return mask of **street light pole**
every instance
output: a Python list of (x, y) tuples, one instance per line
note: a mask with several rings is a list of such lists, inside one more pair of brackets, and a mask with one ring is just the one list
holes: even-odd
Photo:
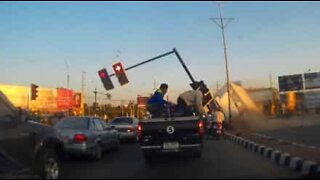
[[(230, 91), (230, 84), (229, 71), (227, 55), (227, 50), (225, 34), (225, 29), (228, 24), (234, 18), (223, 18), (222, 16), (221, 9), (221, 5), (222, 4), (218, 3), (220, 17), (218, 18), (209, 18), (212, 20), (221, 28), (222, 32), (223, 41), (224, 51), (225, 62), (226, 70), (227, 82), (228, 100), (228, 107), (229, 121), (231, 124), (232, 117), (231, 112), (231, 108)], [(230, 21), (225, 24), (224, 25), (224, 20), (228, 20)], [(219, 20), (220, 22), (216, 21)]]
[(69, 90), (69, 83), (70, 79), (69, 70), (69, 66), (67, 61), (65, 60), (64, 59), (67, 70), (67, 87)]

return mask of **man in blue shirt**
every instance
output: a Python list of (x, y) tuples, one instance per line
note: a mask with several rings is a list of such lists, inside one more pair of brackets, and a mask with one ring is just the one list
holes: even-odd
[(147, 104), (147, 109), (151, 114), (154, 117), (159, 117), (162, 115), (164, 107), (170, 105), (170, 103), (165, 100), (164, 101), (164, 96), (167, 92), (168, 88), (168, 85), (164, 83), (163, 82), (160, 86), (160, 88), (156, 91), (155, 92), (148, 101)]

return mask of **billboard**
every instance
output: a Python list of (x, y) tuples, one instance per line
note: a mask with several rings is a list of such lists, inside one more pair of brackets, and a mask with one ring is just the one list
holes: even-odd
[(313, 109), (319, 107), (320, 107), (320, 91), (314, 91), (310, 92), (305, 92), (305, 105), (307, 109)]
[(74, 104), (73, 103), (74, 107), (75, 108), (81, 108), (82, 97), (81, 93), (74, 93), (74, 100), (73, 98)]
[(73, 91), (69, 89), (61, 88), (57, 88), (57, 108), (60, 110), (65, 110), (72, 109), (73, 105), (73, 99), (74, 99), (73, 95)]
[(279, 88), (280, 92), (293, 91), (298, 90), (302, 90), (303, 88), (303, 83), (302, 74), (296, 74), (298, 75), (281, 76), (278, 77), (279, 84)]
[(149, 98), (149, 97), (138, 96), (137, 99), (137, 103), (139, 108), (145, 108), (147, 104), (147, 102)]
[(315, 72), (317, 73), (306, 73), (304, 74), (305, 82), (305, 88), (307, 89), (311, 89), (320, 88), (320, 72)]

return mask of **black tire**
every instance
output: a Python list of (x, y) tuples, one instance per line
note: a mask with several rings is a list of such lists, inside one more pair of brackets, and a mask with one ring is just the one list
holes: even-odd
[(59, 179), (59, 178), (61, 174), (61, 167), (60, 169), (61, 162), (59, 157), (54, 149), (45, 149), (38, 155), (34, 170), (35, 176), (39, 177), (42, 179)]

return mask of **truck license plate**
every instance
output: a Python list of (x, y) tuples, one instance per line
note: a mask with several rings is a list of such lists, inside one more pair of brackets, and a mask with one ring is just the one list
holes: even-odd
[(166, 142), (163, 144), (163, 148), (166, 149), (178, 149), (179, 147), (179, 143), (177, 142)]

